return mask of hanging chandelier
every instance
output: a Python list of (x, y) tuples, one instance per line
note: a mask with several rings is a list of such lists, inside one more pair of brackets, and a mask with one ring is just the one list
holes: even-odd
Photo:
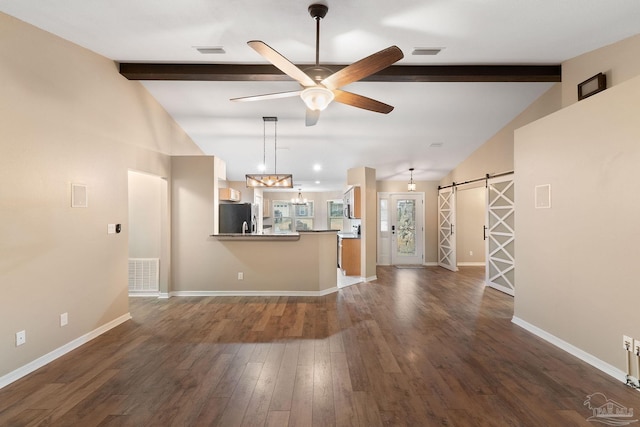
[(274, 122), (274, 172), (270, 174), (266, 173), (260, 174), (246, 174), (246, 187), (266, 187), (289, 188), (293, 188), (293, 179), (291, 174), (277, 174), (277, 117), (263, 117), (263, 167), (266, 167), (266, 122)]
[(297, 197), (291, 199), (291, 203), (294, 205), (307, 205), (308, 202), (307, 199), (302, 197), (301, 189), (299, 189)]
[(410, 176), (410, 182), (409, 182), (407, 187), (409, 192), (413, 192), (416, 191), (416, 185), (413, 180), (413, 174), (414, 168), (410, 168), (409, 170), (411, 175)]

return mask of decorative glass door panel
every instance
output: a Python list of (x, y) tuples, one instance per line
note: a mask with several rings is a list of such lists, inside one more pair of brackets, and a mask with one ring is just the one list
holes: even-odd
[(486, 285), (497, 289), (511, 295), (515, 295), (515, 216), (514, 179), (512, 175), (505, 177), (499, 177), (488, 180), (487, 188), (486, 239), (486, 251), (487, 255), (486, 272)]
[(438, 203), (438, 265), (453, 271), (457, 271), (456, 250), (456, 233), (455, 235), (456, 218), (455, 187), (444, 188), (439, 190)]
[(397, 220), (396, 231), (397, 235), (396, 242), (397, 245), (396, 250), (399, 256), (415, 256), (416, 250), (416, 234), (415, 225), (416, 209), (414, 200), (398, 200), (396, 207), (396, 215)]
[(391, 223), (392, 243), (393, 246), (391, 251), (393, 264), (423, 264), (423, 237), (424, 233), (423, 222), (423, 200), (421, 195), (392, 195), (392, 219)]

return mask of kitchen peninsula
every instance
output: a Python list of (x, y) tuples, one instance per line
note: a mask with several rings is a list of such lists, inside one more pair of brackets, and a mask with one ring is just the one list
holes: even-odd
[(225, 271), (220, 273), (226, 278), (223, 282), (225, 288), (236, 293), (248, 294), (295, 295), (324, 295), (337, 290), (336, 262), (336, 230), (319, 230), (289, 233), (268, 234), (251, 234), (229, 233), (215, 234), (210, 237), (221, 245), (227, 259)]
[[(299, 295), (318, 296), (337, 291), (337, 233), (333, 231), (301, 231), (294, 236), (273, 234), (267, 238), (256, 235), (234, 236), (218, 236), (218, 212), (220, 183), (226, 180), (224, 162), (211, 156), (173, 156), (171, 160), (171, 224), (170, 283), (160, 291), (171, 296), (260, 295)], [(375, 243), (375, 239), (367, 240), (364, 230), (361, 241), (361, 275), (370, 280), (375, 279), (375, 257), (371, 258), (372, 267), (368, 266), (366, 255), (367, 242)], [(354, 173), (353, 182), (375, 182), (375, 176), (365, 179)], [(372, 205), (371, 210), (375, 212), (375, 197), (370, 197)], [(375, 222), (365, 229), (375, 230)], [(368, 252), (375, 253), (375, 246)]]

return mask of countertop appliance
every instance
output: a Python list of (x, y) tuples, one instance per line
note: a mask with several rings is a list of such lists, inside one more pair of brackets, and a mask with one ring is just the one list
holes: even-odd
[(244, 231), (246, 234), (257, 233), (257, 205), (249, 203), (219, 204), (219, 233), (243, 233), (243, 227), (246, 227)]

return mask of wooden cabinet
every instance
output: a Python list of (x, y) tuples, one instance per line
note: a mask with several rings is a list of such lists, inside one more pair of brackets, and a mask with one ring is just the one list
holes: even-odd
[(232, 188), (220, 188), (219, 191), (219, 199), (222, 201), (230, 201), (235, 202), (240, 201), (241, 197), (241, 193), (237, 190)]
[(348, 217), (353, 219), (357, 219), (361, 218), (361, 191), (360, 187), (354, 186), (347, 191), (344, 196), (344, 202), (345, 206), (348, 206), (349, 212), (348, 210), (349, 215)]
[(262, 212), (263, 219), (264, 218), (269, 218), (271, 215), (271, 201), (268, 199), (263, 199)]
[(343, 238), (341, 241), (341, 264), (340, 266), (343, 272), (347, 276), (360, 276), (361, 272), (361, 240), (354, 238)]

